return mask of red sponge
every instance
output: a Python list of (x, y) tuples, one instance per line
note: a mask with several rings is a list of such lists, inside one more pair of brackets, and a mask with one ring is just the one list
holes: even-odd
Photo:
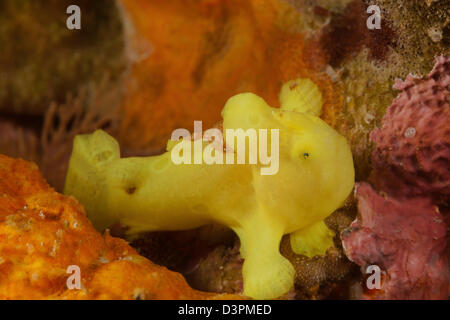
[(441, 203), (449, 201), (450, 193), (450, 60), (442, 56), (437, 58), (435, 67), (430, 74), (422, 79), (417, 79), (410, 75), (404, 82), (398, 81), (395, 87), (401, 91), (398, 97), (388, 109), (382, 123), (382, 127), (373, 131), (370, 139), (376, 143), (376, 148), (373, 153), (372, 164), (374, 170), (371, 176), (371, 181), (376, 188), (392, 195), (403, 196), (429, 196)]
[(381, 290), (367, 291), (364, 297), (374, 299), (447, 299), (450, 277), (446, 251), (446, 224), (438, 208), (432, 204), (428, 198), (418, 198), (398, 200), (385, 195), (380, 195), (367, 183), (357, 184), (356, 194), (358, 201), (358, 208), (360, 215), (341, 236), (344, 248), (349, 259), (363, 267), (374, 264), (385, 270)]

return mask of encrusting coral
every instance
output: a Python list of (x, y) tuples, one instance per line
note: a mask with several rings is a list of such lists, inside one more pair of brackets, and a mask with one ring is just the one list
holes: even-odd
[(366, 293), (366, 298), (387, 299), (447, 299), (449, 290), (450, 280), (448, 260), (448, 240), (447, 229), (448, 213), (445, 209), (449, 201), (450, 171), (450, 60), (443, 56), (436, 58), (435, 67), (429, 75), (420, 79), (410, 76), (403, 82), (398, 82), (396, 88), (402, 92), (388, 109), (380, 129), (376, 129), (371, 135), (376, 145), (372, 155), (373, 170), (369, 180), (375, 188), (366, 183), (358, 184), (356, 190), (359, 214), (358, 218), (342, 235), (343, 246), (349, 259), (364, 267), (371, 264), (376, 264), (386, 272), (380, 289)]
[[(273, 148), (278, 142), (273, 136), (268, 143), (272, 156), (279, 157), (279, 170), (270, 174), (262, 174), (267, 167), (260, 157), (255, 164), (248, 163), (229, 165), (199, 163), (195, 165), (175, 164), (171, 158), (174, 150), (190, 150), (199, 143), (201, 150), (214, 150), (209, 143), (202, 146), (202, 141), (185, 139), (180, 142), (168, 141), (168, 152), (158, 156), (143, 158), (121, 158), (118, 144), (112, 137), (101, 131), (76, 137), (65, 186), (65, 193), (77, 197), (85, 206), (90, 218), (98, 229), (103, 229), (117, 222), (129, 227), (129, 233), (157, 230), (174, 230), (187, 229), (214, 222), (231, 227), (241, 239), (241, 255), (245, 260), (243, 267), (244, 293), (250, 297), (267, 299), (281, 296), (293, 288), (294, 268), (278, 251), (282, 235), (291, 233), (291, 246), (295, 252), (310, 256), (322, 254), (332, 245), (333, 234), (322, 221), (342, 205), (353, 188), (354, 180), (354, 170), (351, 152), (346, 140), (319, 118), (322, 105), (321, 93), (309, 79), (299, 79), (285, 84), (280, 93), (280, 109), (271, 108), (264, 100), (252, 93), (240, 94), (229, 99), (222, 112), (224, 132), (230, 129), (239, 130), (260, 129), (257, 134), (259, 142), (268, 136), (262, 137), (261, 129), (279, 130), (279, 151)], [(235, 151), (226, 150), (235, 143), (226, 137), (225, 152), (223, 145), (212, 153), (221, 155), (222, 159), (236, 156)], [(245, 159), (251, 158), (250, 151), (246, 151)], [(192, 154), (187, 157), (195, 161), (196, 155)], [(257, 148), (261, 154), (261, 145)]]
[[(141, 256), (123, 240), (98, 233), (87, 218), (84, 209), (74, 198), (61, 195), (48, 186), (35, 164), (22, 160), (16, 160), (0, 154), (0, 299), (162, 299), (242, 299), (237, 295), (206, 293), (191, 289), (181, 275), (155, 264)], [(69, 289), (67, 282), (72, 274), (67, 272), (69, 266), (79, 266), (81, 288)]]

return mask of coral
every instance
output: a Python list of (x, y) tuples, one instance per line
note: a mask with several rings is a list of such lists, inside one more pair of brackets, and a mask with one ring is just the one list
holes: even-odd
[(395, 88), (401, 91), (399, 95), (388, 109), (383, 119), (381, 128), (373, 131), (370, 138), (376, 143), (372, 163), (374, 170), (371, 175), (371, 181), (378, 190), (383, 190), (391, 195), (402, 196), (430, 196), (438, 203), (449, 202), (450, 198), (450, 68), (450, 60), (442, 56), (437, 58), (435, 67), (429, 75), (420, 79), (408, 76), (404, 82), (398, 81)]
[(76, 135), (91, 132), (99, 127), (116, 136), (119, 119), (118, 107), (120, 102), (121, 91), (116, 88), (117, 82), (112, 81), (106, 74), (97, 85), (87, 85), (82, 87), (74, 98), (70, 93), (66, 98), (66, 102), (62, 104), (52, 103), (43, 117), (17, 115), (4, 117), (0, 121), (0, 153), (13, 157), (18, 157), (37, 163), (47, 181), (58, 191), (62, 191), (66, 174), (73, 139)]
[(382, 280), (380, 290), (374, 290), (365, 294), (365, 298), (380, 299), (447, 299), (450, 282), (450, 276), (446, 250), (447, 241), (446, 236), (447, 226), (438, 208), (428, 198), (412, 198), (399, 200), (386, 195), (380, 195), (368, 183), (362, 183), (357, 186), (356, 193), (360, 215), (342, 235), (342, 240), (347, 256), (353, 261), (361, 266), (377, 265), (386, 272)]
[(59, 191), (63, 190), (64, 182), (66, 174), (74, 137), (79, 134), (87, 133), (97, 129), (101, 128), (111, 134), (117, 134), (117, 130), (119, 119), (118, 107), (120, 102), (121, 91), (116, 88), (116, 83), (111, 80), (108, 76), (104, 76), (97, 86), (83, 86), (75, 97), (69, 94), (66, 99), (66, 103), (59, 105), (54, 102), (50, 106), (45, 115), (40, 138), (40, 157), (38, 161), (39, 166), (44, 176), (53, 188)]
[[(293, 286), (293, 267), (279, 252), (279, 244), (283, 234), (291, 233), (291, 244), (295, 252), (323, 254), (332, 243), (329, 232), (323, 220), (344, 203), (354, 184), (354, 172), (351, 154), (346, 140), (315, 115), (321, 111), (310, 107), (320, 100), (320, 91), (309, 81), (299, 80), (285, 85), (280, 96), (283, 103), (280, 109), (271, 108), (264, 100), (252, 93), (240, 94), (229, 99), (222, 112), (223, 120), (223, 130), (276, 129), (280, 139), (272, 137), (269, 143), (272, 157), (276, 157), (276, 170), (260, 158), (246, 164), (235, 163), (236, 151), (238, 160), (252, 158), (250, 151), (246, 151), (244, 159), (240, 157), (241, 142), (234, 150), (236, 136), (229, 138), (227, 133), (225, 152), (223, 144), (215, 150), (212, 143), (203, 143), (200, 139), (168, 142), (168, 152), (158, 156), (139, 158), (121, 158), (118, 142), (102, 131), (76, 137), (66, 181), (65, 193), (75, 196), (85, 205), (91, 220), (97, 228), (103, 229), (117, 222), (129, 227), (129, 234), (145, 231), (190, 229), (213, 221), (231, 227), (241, 239), (241, 254), (245, 260), (243, 268), (244, 293), (254, 298), (276, 298), (287, 292)], [(196, 162), (197, 156), (191, 152), (199, 147), (202, 153), (215, 151), (213, 163)], [(174, 162), (172, 156), (181, 152), (192, 165)], [(312, 95), (298, 96), (305, 86), (311, 88)], [(234, 164), (222, 165), (221, 159), (232, 158)], [(266, 139), (259, 130), (254, 138)], [(261, 145), (252, 151), (257, 155), (261, 150)], [(315, 246), (313, 250), (304, 245)]]
[[(190, 288), (181, 275), (167, 270), (138, 255), (124, 240), (100, 234), (95, 230), (87, 218), (84, 209), (74, 198), (61, 195), (50, 188), (41, 175), (36, 165), (23, 160), (16, 160), (0, 155), (0, 299), (240, 299), (235, 295), (221, 295), (196, 291)], [(66, 271), (70, 265), (79, 266), (81, 273), (81, 289), (68, 289), (66, 283), (69, 275)]]
[(37, 161), (40, 157), (39, 138), (38, 130), (32, 126), (27, 126), (23, 125), (23, 118), (21, 119), (22, 125), (18, 124), (16, 119), (6, 118), (0, 120), (0, 153), (9, 155), (9, 156), (22, 158), (29, 160)]

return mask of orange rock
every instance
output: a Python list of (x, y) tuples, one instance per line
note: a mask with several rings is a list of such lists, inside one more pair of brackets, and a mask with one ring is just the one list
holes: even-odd
[[(0, 155), (0, 299), (239, 299), (237, 295), (221, 295), (196, 291), (189, 287), (181, 275), (154, 264), (141, 256), (122, 239), (100, 234), (94, 229), (85, 214), (83, 207), (73, 198), (56, 193), (45, 181), (35, 164), (22, 160), (16, 160)], [(69, 265), (77, 265), (81, 271), (81, 289), (68, 290), (66, 282), (69, 276), (66, 272)]]

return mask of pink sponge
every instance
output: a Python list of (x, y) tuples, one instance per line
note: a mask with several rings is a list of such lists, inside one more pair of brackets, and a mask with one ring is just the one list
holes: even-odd
[(356, 192), (359, 215), (357, 220), (341, 234), (344, 250), (349, 259), (361, 266), (376, 265), (384, 272), (381, 289), (365, 292), (365, 297), (373, 299), (447, 299), (449, 291), (450, 279), (448, 262), (447, 225), (449, 220), (450, 176), (450, 64), (449, 58), (439, 57), (433, 70), (428, 76), (421, 79), (408, 76), (404, 82), (398, 81), (395, 87), (401, 91), (398, 97), (388, 109), (383, 119), (381, 128), (373, 131), (370, 138), (377, 144), (372, 156), (373, 170), (369, 180), (375, 188), (366, 183), (358, 184)]
[(344, 248), (349, 259), (361, 266), (376, 265), (386, 271), (383, 277), (381, 290), (366, 292), (365, 297), (373, 299), (447, 299), (450, 276), (446, 253), (446, 224), (437, 207), (431, 204), (430, 200), (425, 198), (417, 198), (406, 200), (399, 200), (386, 196), (379, 195), (368, 183), (362, 183), (357, 185), (356, 195), (358, 200), (358, 208), (360, 215), (341, 236)]
[(430, 196), (439, 203), (448, 202), (450, 194), (450, 60), (442, 56), (437, 58), (435, 67), (430, 74), (422, 79), (417, 79), (410, 75), (404, 82), (398, 81), (395, 87), (402, 92), (388, 109), (383, 119), (381, 128), (373, 131), (370, 139), (376, 143), (376, 148), (373, 153), (372, 160), (373, 171), (371, 177), (371, 181), (376, 188), (397, 196)]

